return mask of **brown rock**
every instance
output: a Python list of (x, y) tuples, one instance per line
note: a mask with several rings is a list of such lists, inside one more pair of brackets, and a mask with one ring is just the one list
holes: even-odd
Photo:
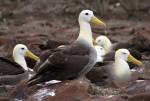
[(5, 97), (0, 97), (0, 101), (9, 101), (11, 100)]
[[(81, 101), (87, 97), (88, 97), (88, 88), (89, 84), (86, 82), (78, 80), (74, 80), (72, 81), (68, 81), (60, 83), (46, 87), (34, 90), (34, 92), (32, 88), (29, 90), (32, 90), (32, 93), (30, 94), (32, 101), (35, 101), (39, 99), (42, 101), (60, 101), (61, 98), (61, 101)], [(51, 94), (48, 95), (48, 94), (51, 90)], [(42, 92), (40, 95), (40, 91)], [(44, 91), (45, 93), (45, 94), (43, 93)], [(46, 92), (47, 91), (49, 92)]]
[(128, 101), (150, 101), (150, 93), (142, 93), (140, 94), (136, 94), (130, 97), (129, 97)]
[(139, 54), (138, 58), (139, 57), (140, 58), (141, 57), (139, 53), (140, 52), (149, 52), (150, 50), (150, 42), (149, 38), (144, 34), (146, 33), (141, 32), (137, 32), (129, 41), (125, 42), (121, 42), (115, 45), (114, 48), (116, 50), (120, 48), (125, 48), (130, 49), (134, 50), (133, 49), (135, 50), (133, 52), (130, 50), (132, 52), (130, 53), (137, 55), (135, 54)]
[(150, 80), (145, 80), (141, 81), (136, 81), (132, 83), (132, 84), (128, 86), (128, 92), (126, 93), (131, 94), (136, 94), (143, 93), (150, 92)]
[(130, 43), (132, 43), (132, 47), (133, 47), (139, 51), (142, 52), (149, 52), (150, 50), (150, 41), (146, 36), (145, 38), (144, 34), (139, 32), (140, 33), (138, 33), (131, 39)]
[(128, 101), (120, 97), (116, 96), (114, 97), (107, 97), (109, 98), (105, 97), (92, 97), (82, 100), (85, 101)]
[[(50, 86), (44, 87), (32, 86), (34, 87), (30, 88), (30, 92), (28, 96), (32, 96), (27, 100), (31, 99), (29, 100), (34, 101), (38, 101), (36, 100), (45, 101), (127, 101), (119, 96), (114, 96), (116, 95), (110, 96), (112, 95), (108, 96), (110, 95), (105, 96), (97, 95), (90, 95), (89, 90), (90, 83), (86, 82), (87, 81), (74, 80), (72, 81), (68, 81), (56, 84)], [(50, 93), (51, 91), (51, 95)]]

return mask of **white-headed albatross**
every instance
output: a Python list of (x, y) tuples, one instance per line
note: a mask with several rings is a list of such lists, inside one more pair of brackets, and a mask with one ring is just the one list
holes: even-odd
[(9, 60), (3, 57), (0, 57), (0, 75), (1, 73), (0, 78), (0, 84), (8, 84), (10, 85), (18, 83), (19, 81), (23, 79), (27, 79), (29, 75), (29, 68), (27, 66), (25, 59), (26, 56), (31, 58), (37, 61), (38, 60), (40, 59), (30, 51), (28, 49), (25, 45), (21, 44), (18, 44), (14, 47), (13, 52), (13, 57), (14, 61)]
[(90, 24), (91, 22), (97, 25), (100, 25), (106, 27), (105, 23), (104, 23), (94, 16), (93, 12), (89, 10), (83, 10), (79, 15), (78, 21), (79, 21), (80, 28), (80, 32), (78, 37), (76, 41), (70, 45), (62, 46), (64, 47), (59, 47), (53, 50), (48, 58), (45, 62), (40, 65), (39, 70), (38, 70), (36, 75), (28, 81), (28, 85), (31, 86), (40, 83), (52, 80), (59, 80), (63, 81), (64, 80), (68, 80), (76, 78), (84, 75), (92, 69), (96, 62), (96, 52), (93, 46), (92, 37), (92, 33)]
[(95, 38), (97, 39), (94, 39), (93, 37), (93, 41), (94, 47), (97, 53), (97, 62), (103, 62), (104, 58), (105, 55), (111, 52), (112, 48), (112, 44), (108, 37), (104, 36), (105, 35), (101, 35)]
[[(97, 55), (97, 57), (102, 59), (100, 60), (108, 61), (110, 61), (114, 60), (115, 52), (114, 47), (118, 44), (112, 44), (110, 40), (107, 36), (103, 35), (101, 35), (95, 38), (97, 39), (93, 41), (96, 46), (103, 47), (104, 49), (104, 53), (106, 54), (103, 54), (102, 49), (100, 50), (101, 49), (98, 50), (97, 48), (97, 53), (100, 54), (102, 55), (99, 55), (99, 57)], [(129, 49), (130, 54), (131, 54), (137, 59), (141, 60), (141, 55), (139, 51), (134, 49)], [(128, 62), (131, 70), (134, 66), (135, 68), (135, 65), (129, 62)], [(100, 61), (98, 62), (102, 62), (104, 61)]]
[[(126, 49), (118, 49), (115, 54), (115, 60), (112, 66), (111, 64), (108, 68), (108, 70), (110, 74), (110, 78), (114, 84), (118, 87), (122, 89), (122, 86), (121, 88), (120, 83), (126, 83), (131, 80), (131, 76), (132, 77), (130, 68), (127, 62), (127, 61), (130, 62), (131, 62), (139, 66), (143, 66), (143, 63), (132, 56), (128, 50)], [(123, 90), (125, 90), (124, 88)]]
[(104, 48), (105, 52), (105, 54), (109, 54), (107, 53), (111, 52), (112, 48), (112, 44), (110, 40), (107, 36), (101, 35), (97, 37), (95, 41), (96, 41), (97, 45), (98, 45)]

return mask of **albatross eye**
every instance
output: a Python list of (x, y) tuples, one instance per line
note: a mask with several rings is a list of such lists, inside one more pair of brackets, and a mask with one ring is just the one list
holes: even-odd
[(23, 50), (26, 48), (21, 48)]
[(85, 13), (85, 15), (89, 15), (89, 13)]
[(123, 52), (124, 55), (128, 54), (124, 52)]
[(102, 46), (100, 49), (101, 50), (103, 50)]
[(98, 40), (99, 44), (101, 41), (102, 40)]

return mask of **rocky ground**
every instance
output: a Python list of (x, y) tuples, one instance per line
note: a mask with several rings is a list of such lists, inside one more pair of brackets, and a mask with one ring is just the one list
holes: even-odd
[[(88, 8), (91, 1), (87, 0), (88, 4), (83, 3), (79, 1), (74, 2), (70, 0), (70, 3), (64, 1), (60, 2), (59, 0), (51, 1), (45, 0), (39, 1), (41, 0), (33, 0), (32, 2), (29, 0), (3, 0), (0, 3), (0, 56), (7, 56), (11, 54), (13, 49), (14, 45), (21, 43), (27, 45), (29, 49), (30, 49), (36, 54), (38, 55), (42, 52), (39, 48), (39, 44), (43, 44), (47, 39), (53, 39), (67, 42), (71, 43), (76, 39), (78, 35), (79, 29), (77, 21), (78, 13), (83, 9)], [(103, 85), (101, 86), (97, 86), (85, 81), (76, 80), (74, 81), (66, 81), (66, 82), (50, 86), (43, 87), (39, 86), (35, 86), (29, 89), (27, 95), (29, 96), (27, 101), (88, 101), (150, 101), (150, 80), (140, 80), (129, 83), (128, 88), (126, 93), (123, 93), (118, 89), (108, 86)], [(150, 28), (149, 30), (150, 23), (149, 16), (146, 15), (138, 17), (134, 16), (130, 19), (130, 17), (124, 12), (120, 14), (112, 12), (113, 11), (118, 12), (122, 12), (122, 10), (113, 8), (111, 12), (103, 15), (102, 18), (107, 24), (107, 33), (106, 35), (110, 38), (113, 43), (132, 43), (134, 47), (140, 51), (142, 55), (142, 60), (145, 65), (143, 69), (142, 68), (143, 72), (138, 74), (143, 77), (150, 78)], [(103, 29), (94, 25), (93, 30), (94, 37), (100, 35), (105, 34)], [(91, 8), (96, 11), (98, 8)], [(99, 16), (99, 11), (95, 13)], [(146, 10), (144, 14), (148, 14)], [(148, 6), (144, 6), (145, 8)], [(122, 46), (117, 47), (123, 47)], [(4, 99), (1, 100), (4, 101)]]

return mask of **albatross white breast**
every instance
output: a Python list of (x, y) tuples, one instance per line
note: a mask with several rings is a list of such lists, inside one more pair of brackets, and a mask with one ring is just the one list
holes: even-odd
[(120, 82), (126, 82), (131, 80), (131, 71), (127, 62), (127, 61), (131, 62), (140, 66), (144, 65), (143, 64), (142, 62), (134, 58), (127, 49), (120, 49), (116, 51), (115, 56), (115, 61), (111, 70), (110, 71), (111, 75), (112, 73), (112, 79), (116, 80)]

